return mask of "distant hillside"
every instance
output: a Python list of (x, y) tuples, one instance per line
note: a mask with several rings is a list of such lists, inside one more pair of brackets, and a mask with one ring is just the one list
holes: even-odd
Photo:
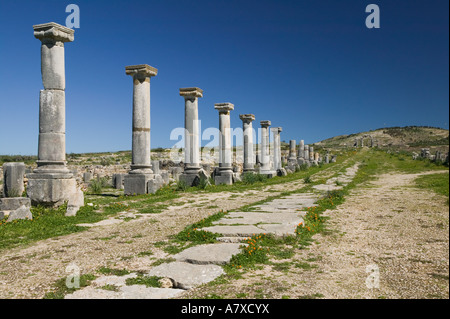
[(347, 135), (343, 135), (330, 138), (314, 144), (322, 148), (340, 148), (353, 147), (356, 139), (364, 137), (364, 146), (370, 145), (370, 139), (369, 134), (373, 138), (374, 144), (380, 148), (385, 149), (401, 150), (410, 152), (415, 151), (420, 151), (421, 148), (430, 148), (431, 151), (439, 150), (447, 153), (449, 149), (449, 130), (434, 127), (416, 126), (410, 126), (406, 127), (395, 127), (383, 128), (371, 131)]

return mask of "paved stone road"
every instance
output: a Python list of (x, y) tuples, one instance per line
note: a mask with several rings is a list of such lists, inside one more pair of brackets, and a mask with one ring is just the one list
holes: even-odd
[[(302, 217), (306, 213), (305, 208), (313, 206), (320, 197), (321, 193), (336, 189), (340, 189), (352, 180), (358, 170), (358, 164), (354, 164), (338, 177), (331, 178), (324, 184), (313, 186), (317, 193), (308, 193), (294, 194), (259, 205), (254, 206), (254, 211), (246, 212), (232, 212), (218, 221), (214, 222), (214, 226), (202, 228), (203, 230), (220, 234), (219, 243), (202, 245), (189, 248), (174, 256), (175, 261), (159, 265), (148, 270), (145, 276), (156, 276), (166, 278), (172, 288), (151, 288), (144, 285), (126, 285), (126, 278), (134, 278), (139, 275), (135, 273), (124, 276), (106, 276), (100, 277), (93, 281), (92, 285), (78, 290), (72, 294), (66, 295), (66, 299), (88, 298), (93, 299), (125, 299), (129, 298), (138, 299), (155, 299), (174, 298), (185, 291), (209, 282), (225, 273), (221, 266), (229, 262), (232, 256), (240, 252), (241, 242), (255, 234), (272, 234), (279, 236), (294, 235), (297, 225), (303, 221)], [(117, 287), (113, 291), (100, 289), (106, 285)]]

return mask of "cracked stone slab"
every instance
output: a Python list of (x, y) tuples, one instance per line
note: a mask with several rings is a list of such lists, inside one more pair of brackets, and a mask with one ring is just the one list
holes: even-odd
[(130, 286), (122, 286), (118, 288), (118, 291), (113, 291), (96, 288), (89, 286), (78, 290), (71, 294), (65, 296), (65, 299), (165, 299), (174, 298), (185, 291), (181, 289), (161, 288), (147, 287), (144, 285), (132, 285)]
[(222, 234), (223, 237), (250, 237), (257, 234), (262, 234), (266, 233), (266, 231), (253, 225), (245, 225), (225, 226), (221, 226), (217, 225), (219, 226), (214, 226), (202, 228), (201, 230)]
[(221, 243), (219, 244), (210, 244), (195, 246), (187, 249), (173, 256), (177, 261), (182, 261), (194, 264), (210, 264), (223, 265), (228, 263), (231, 259), (233, 255), (240, 253), (240, 248), (241, 244), (237, 243)]
[(297, 222), (299, 223), (281, 224), (263, 224), (258, 227), (260, 227), (264, 229), (267, 233), (271, 233), (277, 236), (283, 237), (285, 236), (294, 235), (297, 233), (295, 232), (297, 227), (300, 222), (304, 222), (303, 221), (302, 219)]
[(218, 225), (226, 225), (238, 224), (255, 225), (261, 223), (294, 223), (301, 219), (301, 213), (284, 213), (276, 212), (272, 213), (262, 212), (229, 212), (227, 216), (217, 221), (213, 222), (213, 224)]
[(215, 265), (196, 265), (188, 263), (175, 261), (170, 263), (165, 263), (151, 269), (148, 273), (149, 276), (167, 277), (173, 280), (174, 284), (174, 287), (182, 289), (190, 289), (209, 282), (215, 279), (225, 273), (221, 266)]

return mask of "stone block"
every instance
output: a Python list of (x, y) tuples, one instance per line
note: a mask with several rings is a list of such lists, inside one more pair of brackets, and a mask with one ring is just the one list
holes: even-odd
[(67, 205), (67, 210), (65, 216), (75, 216), (79, 209), (83, 206), (84, 206), (84, 193), (80, 190), (76, 190), (69, 198)]
[(124, 178), (124, 174), (113, 174), (112, 179), (113, 187), (116, 189), (123, 189)]
[(170, 175), (168, 171), (161, 171), (161, 177), (163, 181), (164, 186), (165, 185), (168, 185), (170, 182)]
[(21, 206), (21, 207), (14, 211), (10, 212), (7, 222), (10, 222), (14, 220), (23, 219), (27, 219), (31, 220), (32, 218), (32, 214), (29, 207), (27, 207), (24, 205)]
[(22, 206), (29, 208), (31, 207), (31, 202), (30, 198), (24, 197), (14, 197), (10, 198), (0, 198), (0, 211), (12, 211), (17, 209), (21, 207)]
[(33, 205), (41, 204), (47, 206), (60, 206), (69, 200), (72, 194), (74, 194), (77, 190), (76, 180), (74, 179), (72, 174), (60, 174), (56, 173), (40, 174), (34, 173), (28, 175), (28, 181), (27, 194)]
[(156, 174), (160, 174), (160, 161), (158, 160), (153, 160), (151, 161), (153, 173)]
[(93, 176), (91, 172), (87, 172), (83, 173), (83, 180), (86, 184), (87, 183), (91, 180)]
[(23, 182), (25, 171), (25, 164), (21, 162), (17, 162), (13, 163), (7, 163), (3, 164), (3, 193), (4, 197), (20, 197), (24, 190), (24, 182)]
[(215, 185), (219, 185), (223, 184), (228, 185), (232, 185), (233, 183), (233, 175), (231, 174), (229, 175), (223, 175), (215, 176), (214, 181), (215, 179)]
[(162, 187), (164, 183), (163, 179), (162, 179), (161, 175), (157, 174), (157, 175), (155, 174), (153, 179), (150, 179), (147, 184), (147, 193), (152, 194), (156, 193), (156, 191)]
[(284, 168), (279, 169), (277, 171), (277, 175), (280, 176), (287, 176), (287, 170)]
[(148, 181), (153, 177), (152, 174), (128, 174), (124, 176), (124, 194), (127, 195), (135, 195), (146, 194), (148, 189)]
[(197, 186), (200, 180), (199, 176), (196, 174), (182, 174), (178, 176), (178, 181), (184, 181), (189, 187), (192, 186)]

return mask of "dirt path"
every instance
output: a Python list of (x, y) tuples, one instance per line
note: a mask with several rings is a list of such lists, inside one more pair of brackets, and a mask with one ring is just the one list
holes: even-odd
[[(379, 179), (355, 190), (337, 210), (324, 212), (331, 218), (328, 224), (329, 231), (315, 236), (316, 243), (305, 250), (297, 250), (295, 256), (288, 260), (272, 260), (282, 267), (277, 269), (276, 265), (264, 265), (262, 269), (244, 273), (243, 278), (224, 285), (199, 288), (183, 297), (202, 297), (215, 294), (227, 298), (300, 298), (449, 298), (449, 208), (444, 197), (436, 195), (430, 191), (413, 188), (415, 178), (422, 174), (388, 174), (379, 176)], [(377, 275), (379, 279), (378, 285), (374, 279)]]

